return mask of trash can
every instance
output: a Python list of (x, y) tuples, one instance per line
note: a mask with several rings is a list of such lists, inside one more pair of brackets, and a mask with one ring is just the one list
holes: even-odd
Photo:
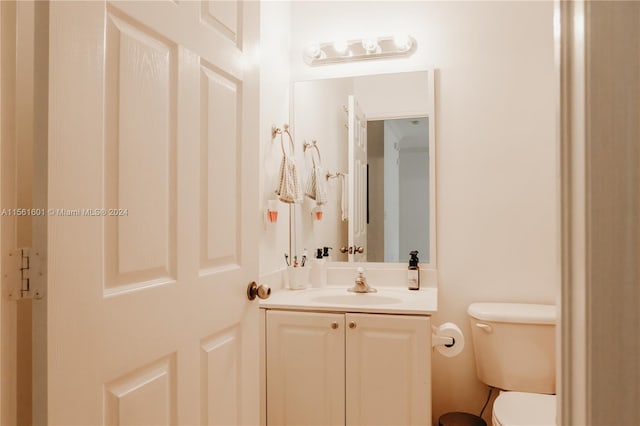
[(440, 416), (438, 426), (487, 426), (486, 422), (480, 417), (469, 413), (459, 412), (451, 412)]

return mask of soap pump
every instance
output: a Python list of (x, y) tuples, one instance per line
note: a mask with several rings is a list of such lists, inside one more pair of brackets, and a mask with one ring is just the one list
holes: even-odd
[(326, 262), (323, 255), (323, 248), (317, 248), (315, 258), (312, 264), (312, 267), (310, 273), (310, 280), (312, 287), (316, 288), (325, 287), (327, 282)]
[(329, 259), (329, 250), (333, 248), (332, 247), (328, 247), (326, 246), (324, 247), (323, 248), (323, 257), (327, 262)]
[(420, 273), (418, 264), (419, 260), (417, 256), (419, 251), (410, 251), (410, 257), (408, 271), (408, 286), (409, 290), (419, 290), (420, 286)]

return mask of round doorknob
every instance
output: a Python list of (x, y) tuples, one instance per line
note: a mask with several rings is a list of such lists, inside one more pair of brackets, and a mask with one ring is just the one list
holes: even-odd
[(333, 329), (337, 329), (339, 326), (337, 322), (333, 322), (331, 325), (332, 330)]
[(349, 328), (351, 329), (355, 329), (357, 326), (358, 325), (354, 322), (353, 321), (349, 322)]
[(270, 296), (271, 292), (270, 286), (263, 285), (259, 285), (254, 281), (248, 285), (247, 290), (247, 296), (249, 300), (254, 300), (257, 296), (261, 299), (266, 299)]
[(364, 248), (360, 246), (356, 247), (354, 247), (354, 252), (361, 254), (364, 253)]
[(350, 248), (343, 246), (339, 249), (340, 252), (344, 254), (348, 252)]

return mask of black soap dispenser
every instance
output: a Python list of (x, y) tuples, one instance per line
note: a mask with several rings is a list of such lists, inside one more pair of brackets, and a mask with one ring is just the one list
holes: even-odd
[(419, 290), (420, 286), (420, 273), (418, 264), (419, 260), (417, 256), (419, 251), (411, 251), (410, 254), (409, 264), (408, 271), (408, 286), (409, 290)]
[(323, 257), (325, 261), (328, 261), (329, 259), (329, 250), (333, 248), (332, 247), (328, 247), (327, 246), (323, 247)]

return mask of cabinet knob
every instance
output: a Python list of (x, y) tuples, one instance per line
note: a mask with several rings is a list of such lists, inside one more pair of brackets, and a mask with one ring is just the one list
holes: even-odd
[(349, 322), (349, 328), (351, 329), (355, 329), (357, 326), (358, 325), (354, 322), (353, 321)]
[(333, 329), (337, 329), (339, 326), (340, 325), (336, 322), (334, 322), (331, 324), (331, 328)]

